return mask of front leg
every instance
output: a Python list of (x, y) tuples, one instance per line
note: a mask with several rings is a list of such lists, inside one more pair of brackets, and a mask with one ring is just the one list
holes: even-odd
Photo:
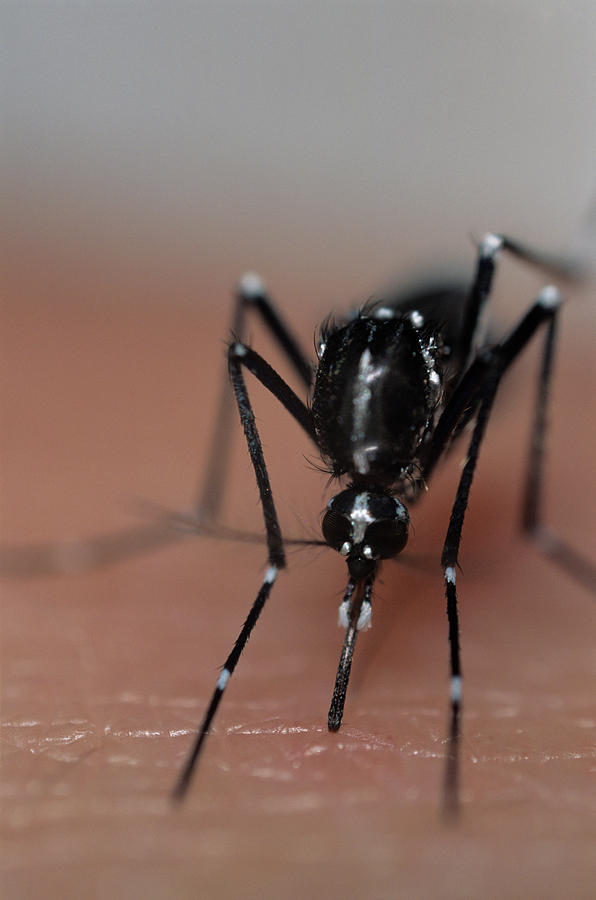
[(228, 352), (228, 362), (229, 372), (249, 452), (256, 477), (264, 519), (270, 564), (281, 568), (285, 567), (285, 557), (282, 538), (261, 443), (242, 370), (246, 366), (258, 379), (284, 406), (314, 441), (315, 437), (314, 425), (310, 411), (268, 363), (254, 351), (242, 343), (237, 342), (230, 345)]
[[(282, 350), (307, 390), (311, 387), (312, 368), (297, 340), (278, 312), (262, 281), (257, 275), (250, 273), (243, 276), (238, 285), (231, 325), (231, 331), (236, 341), (241, 342), (245, 340), (245, 328), (247, 313), (255, 310)], [(198, 521), (204, 525), (211, 525), (216, 521), (221, 506), (229, 462), (230, 438), (233, 428), (234, 409), (226, 371), (223, 375), (213, 434), (205, 468), (200, 483), (195, 504), (195, 513)]]
[(198, 729), (194, 744), (173, 792), (173, 800), (180, 801), (185, 797), (223, 694), (264, 607), (280, 570), (286, 567), (285, 550), (260, 438), (242, 371), (243, 367), (247, 367), (293, 416), (314, 441), (315, 436), (311, 413), (306, 406), (263, 358), (242, 343), (237, 342), (230, 345), (228, 352), (229, 371), (238, 410), (256, 477), (264, 519), (269, 564), (260, 589), (233, 647), (225, 662), (202, 721)]

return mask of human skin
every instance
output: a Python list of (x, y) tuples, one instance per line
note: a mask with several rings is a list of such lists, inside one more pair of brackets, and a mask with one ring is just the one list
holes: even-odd
[[(327, 733), (326, 716), (342, 638), (335, 612), (346, 581), (345, 563), (334, 552), (294, 551), (230, 684), (184, 805), (173, 806), (169, 795), (223, 662), (258, 589), (265, 561), (264, 547), (196, 537), (111, 566), (76, 574), (5, 580), (2, 588), (3, 858), (5, 896), (156, 898), (233, 897), (522, 898), (593, 897), (596, 827), (593, 597), (519, 536), (517, 525), (536, 362), (535, 355), (505, 387), (482, 454), (463, 536), (459, 585), (464, 675), (461, 818), (448, 826), (439, 815), (447, 719), (448, 649), (439, 555), (464, 447), (436, 478), (421, 505), (411, 510), (414, 528), (403, 562), (384, 566), (374, 597), (373, 630), (359, 637), (344, 721), (338, 734)], [(187, 307), (81, 304), (57, 291), (40, 298), (31, 283), (3, 312), (3, 542), (28, 543), (89, 536), (136, 524), (121, 511), (141, 498), (174, 508), (188, 507), (204, 460), (219, 384), (226, 315)], [(586, 412), (591, 345), (578, 327), (562, 334), (549, 449), (547, 520), (587, 555), (595, 517), (587, 492), (592, 482), (594, 426)], [(325, 477), (304, 463), (309, 450), (292, 424), (255, 390), (265, 445), (287, 532), (312, 534), (325, 501)], [(239, 430), (225, 521), (260, 528), (256, 491)]]

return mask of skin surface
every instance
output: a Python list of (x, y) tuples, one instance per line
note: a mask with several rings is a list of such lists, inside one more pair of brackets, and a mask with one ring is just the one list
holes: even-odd
[[(2, 803), (4, 896), (159, 898), (429, 897), (586, 898), (593, 895), (596, 831), (593, 597), (519, 538), (516, 530), (536, 361), (533, 353), (506, 385), (481, 458), (464, 533), (459, 577), (464, 685), (461, 822), (447, 828), (438, 816), (447, 720), (448, 651), (442, 580), (438, 559), (464, 448), (460, 446), (412, 517), (414, 529), (403, 565), (386, 564), (374, 596), (373, 630), (359, 637), (343, 728), (329, 735), (325, 723), (342, 637), (335, 614), (346, 580), (345, 563), (331, 551), (291, 551), (289, 572), (283, 573), (226, 694), (188, 801), (175, 809), (168, 797), (222, 664), (257, 591), (265, 561), (263, 547), (198, 538), (102, 569), (69, 576), (4, 581), (2, 589)], [(3, 373), (2, 540), (21, 543), (83, 537), (134, 524), (139, 500), (188, 509), (206, 451), (219, 385), (227, 310), (177, 305), (140, 305), (145, 285), (129, 284), (133, 302), (105, 304), (98, 299), (118, 293), (106, 274), (81, 304), (76, 273), (43, 268), (37, 259), (39, 275), (15, 278), (2, 314)], [(562, 331), (549, 446), (547, 520), (586, 554), (593, 544), (593, 425), (583, 399), (594, 372), (589, 337), (572, 316)], [(288, 533), (316, 536), (326, 477), (310, 470), (303, 457), (314, 454), (287, 418), (253, 389), (278, 506)], [(260, 530), (256, 490), (238, 428), (225, 522)], [(276, 362), (258, 328), (251, 326), (254, 343)]]

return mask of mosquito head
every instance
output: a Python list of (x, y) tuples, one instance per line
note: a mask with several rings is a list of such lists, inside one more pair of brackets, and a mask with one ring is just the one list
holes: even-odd
[(350, 575), (359, 580), (374, 575), (378, 560), (396, 557), (405, 546), (408, 539), (409, 517), (406, 507), (387, 492), (362, 491), (349, 487), (330, 500), (322, 521), (322, 530), (326, 543), (346, 558)]

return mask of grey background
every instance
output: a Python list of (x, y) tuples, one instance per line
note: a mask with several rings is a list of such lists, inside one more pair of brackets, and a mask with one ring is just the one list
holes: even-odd
[[(106, 262), (200, 273), (206, 304), (229, 290), (230, 280), (246, 267), (263, 271), (273, 283), (290, 281), (309, 297), (360, 296), (389, 274), (427, 260), (429, 254), (469, 259), (470, 235), (497, 228), (549, 247), (568, 248), (575, 242), (595, 188), (596, 7), (592, 1), (534, 0), (511, 2), (261, 2), (175, 3), (135, 2), (20, 2), (2, 4), (4, 115), (3, 176), (8, 235), (15, 242), (50, 241), (53, 252), (98, 255)], [(188, 302), (197, 303), (198, 284)]]

